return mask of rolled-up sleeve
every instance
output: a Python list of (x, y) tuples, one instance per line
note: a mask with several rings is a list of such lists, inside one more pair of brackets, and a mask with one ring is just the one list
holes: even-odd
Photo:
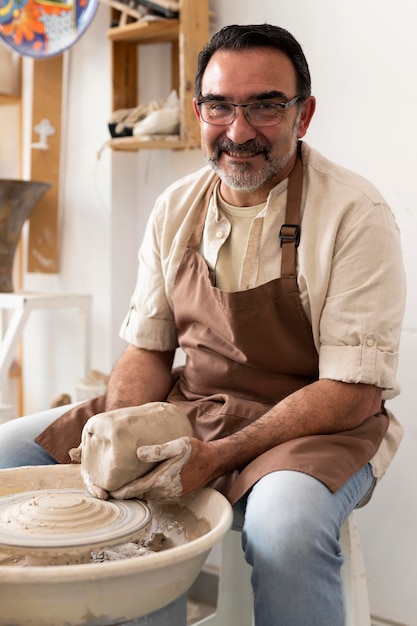
[(177, 346), (176, 332), (175, 325), (172, 321), (146, 316), (137, 311), (134, 300), (132, 300), (130, 308), (122, 324), (120, 332), (120, 336), (129, 343), (144, 349), (165, 351), (174, 350)]
[(329, 378), (347, 382), (371, 384), (382, 388), (384, 399), (393, 398), (399, 391), (396, 376), (401, 330), (405, 299), (405, 281), (399, 232), (392, 213), (386, 205), (370, 203), (350, 212), (340, 225), (335, 241), (327, 292), (319, 323), (320, 342), (319, 355), (320, 378)]

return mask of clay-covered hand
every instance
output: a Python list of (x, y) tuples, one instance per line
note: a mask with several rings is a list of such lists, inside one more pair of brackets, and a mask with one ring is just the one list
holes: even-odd
[(107, 500), (109, 496), (108, 492), (93, 483), (90, 477), (85, 469), (81, 465), (81, 476), (83, 480), (85, 486), (88, 492), (95, 497), (102, 500)]
[[(96, 485), (95, 485), (84, 467), (81, 465), (80, 471), (82, 479), (87, 490), (90, 494), (99, 499), (104, 500), (108, 499), (109, 496), (107, 491)], [(77, 463), (81, 463), (82, 455), (82, 443), (76, 448), (70, 449), (68, 453), (70, 457), (72, 462)]]
[(190, 458), (192, 450), (190, 437), (186, 436), (160, 444), (142, 446), (137, 449), (138, 460), (153, 463), (158, 462), (158, 466), (147, 474), (131, 482), (110, 494), (115, 499), (143, 498), (157, 500), (179, 500), (183, 494), (183, 487), (181, 481), (181, 470)]

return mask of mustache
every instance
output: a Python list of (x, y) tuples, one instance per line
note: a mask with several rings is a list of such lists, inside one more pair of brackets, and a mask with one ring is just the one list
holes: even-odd
[(263, 153), (268, 157), (271, 150), (271, 147), (269, 143), (258, 141), (260, 140), (254, 139), (250, 140), (242, 144), (238, 144), (228, 139), (225, 139), (215, 142), (212, 158), (218, 160), (222, 152), (232, 153), (236, 155), (252, 156), (256, 154)]

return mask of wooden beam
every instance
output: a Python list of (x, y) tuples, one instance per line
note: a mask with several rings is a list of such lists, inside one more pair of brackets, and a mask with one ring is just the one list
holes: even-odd
[(28, 260), (28, 272), (57, 273), (59, 269), (59, 211), (61, 128), (62, 90), (63, 68), (63, 55), (34, 61), (32, 119), (33, 128), (32, 135), (32, 143), (36, 146), (40, 141), (40, 135), (36, 133), (35, 128), (45, 120), (49, 121), (54, 132), (47, 137), (47, 148), (32, 147), (31, 156), (31, 179), (53, 183), (52, 187), (40, 200), (31, 213), (29, 225)]
[(181, 139), (185, 140), (196, 147), (200, 146), (200, 129), (194, 113), (192, 101), (194, 93), (194, 82), (197, 65), (198, 55), (202, 47), (209, 40), (209, 17), (208, 0), (181, 0), (181, 13), (179, 41), (180, 92), (179, 96), (182, 106), (180, 123), (181, 129)]
[(112, 75), (113, 79), (112, 92), (112, 111), (116, 111), (122, 109), (134, 108), (138, 105), (137, 96), (137, 45), (134, 43), (122, 41), (113, 42), (112, 49)]

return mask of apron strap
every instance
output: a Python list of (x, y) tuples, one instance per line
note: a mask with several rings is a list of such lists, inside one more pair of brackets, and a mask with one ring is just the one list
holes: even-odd
[(203, 231), (206, 218), (207, 212), (212, 194), (217, 183), (220, 178), (216, 175), (207, 188), (201, 200), (201, 205), (204, 210), (200, 210), (190, 235), (187, 242), (187, 247), (194, 250), (198, 250), (200, 246)]
[(282, 225), (279, 233), (280, 243), (282, 249), (281, 270), (281, 277), (296, 276), (296, 267), (297, 249), (300, 239), (300, 222), (301, 204), (303, 181), (303, 167), (300, 153), (301, 151), (301, 142), (298, 149), (297, 159), (289, 177), (287, 193), (286, 219), (286, 223)]

